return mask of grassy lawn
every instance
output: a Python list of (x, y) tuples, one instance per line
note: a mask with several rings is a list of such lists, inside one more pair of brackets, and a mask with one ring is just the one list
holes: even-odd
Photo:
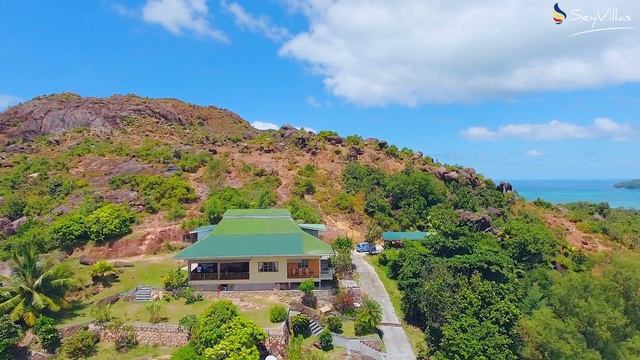
[(163, 347), (157, 347), (146, 345), (140, 345), (125, 353), (121, 353), (115, 350), (115, 347), (113, 343), (99, 343), (98, 348), (98, 354), (88, 359), (95, 360), (111, 360), (115, 359), (124, 360), (130, 360), (144, 358), (157, 357), (172, 354), (177, 348)]
[(317, 336), (312, 335), (304, 339), (303, 343), (303, 347), (307, 352), (312, 353), (319, 353), (323, 354), (328, 359), (344, 359), (347, 353), (345, 348), (339, 347), (335, 347), (331, 350), (326, 352), (319, 349), (313, 345), (315, 343), (319, 341)]
[[(133, 261), (134, 267), (121, 268), (118, 280), (102, 290), (97, 294), (75, 304), (69, 309), (57, 315), (58, 324), (72, 324), (93, 320), (91, 310), (96, 302), (109, 296), (133, 290), (137, 285), (150, 285), (156, 287), (162, 287), (161, 278), (169, 269), (178, 267), (181, 263), (167, 256), (150, 260)], [(167, 302), (162, 300), (162, 314), (165, 318), (165, 322), (177, 324), (182, 317), (188, 315), (199, 315), (215, 301), (209, 299), (186, 305), (184, 299), (178, 299)], [(112, 316), (119, 318), (127, 322), (149, 322), (148, 313), (144, 307), (144, 303), (130, 302), (120, 300), (111, 306)], [(249, 310), (239, 309), (242, 314), (263, 327), (271, 327), (275, 325), (269, 321), (269, 310), (275, 303), (265, 299), (255, 298), (250, 302), (256, 307)], [(69, 264), (78, 278), (84, 283), (91, 283), (90, 266), (83, 266), (76, 260), (70, 260)]]
[(342, 328), (343, 332), (342, 335), (348, 337), (353, 337), (355, 336), (354, 325), (354, 321), (350, 320), (344, 320), (342, 324)]
[(402, 295), (395, 281), (387, 276), (386, 269), (378, 263), (378, 255), (366, 256), (365, 260), (371, 264), (374, 268), (385, 288), (389, 296), (395, 311), (401, 321), (406, 334), (414, 352), (417, 354), (418, 350), (418, 344), (425, 345), (423, 331), (417, 327), (410, 325), (405, 322), (401, 306)]

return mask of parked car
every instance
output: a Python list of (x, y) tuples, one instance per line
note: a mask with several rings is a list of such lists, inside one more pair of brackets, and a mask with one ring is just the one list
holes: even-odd
[(357, 244), (356, 249), (357, 252), (369, 252), (371, 249), (371, 247), (369, 243), (367, 242), (362, 242)]

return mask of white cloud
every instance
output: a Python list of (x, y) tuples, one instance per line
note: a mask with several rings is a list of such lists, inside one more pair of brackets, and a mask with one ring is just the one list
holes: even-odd
[(138, 16), (138, 12), (136, 9), (130, 8), (117, 2), (106, 0), (103, 2), (108, 6), (115, 12), (119, 15), (123, 17), (136, 17)]
[(311, 106), (317, 108), (318, 108), (322, 107), (321, 103), (313, 96), (308, 96), (306, 100), (306, 103)]
[(0, 110), (3, 110), (8, 107), (16, 104), (20, 102), (21, 100), (20, 98), (12, 95), (4, 94), (0, 94)]
[[(583, 89), (640, 81), (640, 52), (639, 31), (614, 31), (569, 37), (573, 33), (591, 28), (590, 22), (567, 20), (561, 25), (555, 25), (551, 17), (552, 3), (540, 0), (534, 1), (494, 0), (461, 4), (443, 1), (405, 0), (360, 0), (338, 1), (316, 0), (283, 0), (290, 10), (303, 14), (309, 22), (308, 29), (293, 36), (280, 50), (281, 55), (291, 57), (308, 64), (313, 72), (323, 77), (328, 91), (351, 102), (364, 105), (402, 104), (411, 106), (423, 103), (469, 101), (488, 98), (502, 98), (534, 91)], [(611, 0), (606, 2), (574, 3), (573, 7), (580, 7), (585, 15), (611, 7), (619, 9), (619, 16), (631, 15), (636, 27), (640, 12), (640, 2), (629, 0)], [(565, 10), (570, 15), (571, 6), (567, 2)]]
[(622, 124), (607, 118), (597, 118), (591, 124), (586, 126), (553, 120), (547, 123), (533, 124), (511, 124), (500, 126), (494, 130), (489, 129), (485, 127), (470, 127), (460, 132), (462, 137), (471, 140), (525, 139), (528, 140), (554, 140), (587, 139), (601, 138), (619, 141), (632, 139), (638, 137), (638, 130), (627, 124)]
[(525, 151), (525, 153), (524, 153), (526, 156), (534, 158), (541, 157), (545, 154), (544, 153), (536, 149), (532, 149)]
[(148, 22), (158, 24), (173, 34), (180, 35), (186, 30), (195, 33), (196, 35), (208, 37), (221, 42), (228, 42), (227, 36), (220, 30), (213, 28), (208, 19), (208, 8), (205, 0), (147, 0), (142, 10), (143, 19)]
[(257, 16), (257, 17), (250, 14), (239, 4), (235, 2), (229, 2), (224, 0), (220, 2), (223, 8), (224, 8), (232, 14), (238, 27), (242, 29), (247, 29), (253, 32), (260, 33), (272, 40), (279, 41), (290, 37), (289, 31), (285, 28), (273, 24), (270, 18), (264, 15)]
[(251, 126), (259, 130), (277, 130), (281, 127), (277, 125), (269, 122), (257, 121), (252, 121)]

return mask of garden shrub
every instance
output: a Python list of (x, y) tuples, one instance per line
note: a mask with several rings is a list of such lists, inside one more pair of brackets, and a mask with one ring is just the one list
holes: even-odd
[(238, 308), (229, 300), (221, 300), (214, 303), (204, 311), (204, 313), (198, 318), (198, 323), (193, 332), (192, 341), (197, 353), (203, 353), (205, 348), (211, 347), (226, 335), (221, 332), (222, 325), (239, 316)]
[(10, 352), (20, 339), (20, 327), (11, 320), (10, 316), (5, 314), (0, 317), (0, 358), (5, 359), (10, 359)]
[(325, 319), (325, 325), (331, 332), (335, 333), (340, 334), (343, 332), (342, 327), (342, 322), (340, 318), (336, 316), (330, 316)]
[(279, 304), (272, 306), (269, 313), (270, 317), (270, 321), (273, 323), (279, 323), (285, 321), (287, 316), (287, 311), (285, 307), (282, 305)]
[(294, 335), (299, 335), (308, 336), (309, 334), (310, 318), (306, 315), (301, 313), (296, 315), (291, 318), (291, 325), (292, 331)]
[(129, 325), (125, 325), (119, 322), (114, 325), (110, 328), (116, 333), (116, 336), (114, 342), (115, 347), (117, 351), (122, 352), (126, 352), (131, 349), (136, 347), (138, 344), (138, 342), (135, 331), (133, 327)]
[(352, 289), (344, 288), (339, 288), (333, 299), (333, 307), (342, 314), (349, 315), (353, 315), (355, 310), (355, 303), (356, 295)]
[(179, 321), (179, 325), (183, 327), (189, 331), (191, 333), (198, 321), (196, 316), (192, 314), (191, 315), (187, 315), (182, 317)]
[(201, 301), (203, 300), (203, 296), (201, 292), (197, 291), (195, 291), (191, 288), (190, 287), (186, 287), (181, 290), (180, 295), (181, 297), (185, 299), (185, 303), (188, 304), (192, 304), (196, 302)]
[(40, 316), (36, 321), (34, 328), (34, 332), (45, 350), (50, 353), (54, 353), (61, 344), (59, 332), (54, 325), (54, 320), (48, 317), (44, 316)]
[(319, 335), (319, 340), (320, 346), (323, 351), (328, 351), (332, 349), (333, 348), (332, 337), (331, 332), (326, 328), (322, 330), (322, 331)]
[(89, 234), (85, 222), (85, 216), (78, 212), (74, 212), (58, 218), (51, 225), (51, 240), (56, 243), (60, 249), (68, 251), (85, 244), (89, 239)]
[(187, 283), (187, 279), (188, 275), (186, 271), (180, 269), (180, 268), (177, 268), (170, 270), (165, 274), (161, 278), (162, 283), (165, 290), (171, 291), (185, 287)]
[(162, 319), (162, 302), (161, 302), (157, 300), (153, 300), (145, 303), (144, 306), (145, 310), (149, 313), (149, 321), (154, 324), (158, 323), (163, 320)]
[(135, 221), (135, 217), (128, 208), (122, 205), (108, 204), (97, 209), (86, 218), (87, 230), (91, 239), (99, 243), (103, 242), (110, 239), (127, 234), (131, 231), (131, 226)]
[(180, 348), (171, 355), (171, 360), (205, 360), (204, 356), (199, 355), (195, 350), (193, 345), (190, 343)]
[(105, 284), (115, 280), (118, 276), (118, 275), (113, 264), (104, 260), (102, 260), (97, 262), (91, 266), (91, 275), (93, 282), (99, 282)]
[(68, 358), (74, 360), (88, 358), (97, 354), (97, 338), (90, 332), (85, 330), (81, 330), (67, 338), (62, 346), (62, 353)]
[(91, 309), (91, 313), (93, 316), (95, 321), (100, 324), (104, 324), (110, 322), (112, 319), (111, 304), (101, 305), (96, 306)]

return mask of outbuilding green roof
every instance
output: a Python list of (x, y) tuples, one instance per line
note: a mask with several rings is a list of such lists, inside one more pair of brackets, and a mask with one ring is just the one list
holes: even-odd
[(175, 258), (186, 259), (200, 259), (226, 257), (283, 256), (296, 256), (305, 255), (328, 256), (334, 255), (330, 245), (315, 237), (303, 231), (292, 218), (288, 210), (284, 209), (238, 209), (225, 212), (223, 218), (210, 234), (177, 254)]
[(430, 233), (424, 232), (414, 231), (416, 232), (384, 232), (382, 236), (384, 241), (409, 240), (420, 240), (424, 239)]

